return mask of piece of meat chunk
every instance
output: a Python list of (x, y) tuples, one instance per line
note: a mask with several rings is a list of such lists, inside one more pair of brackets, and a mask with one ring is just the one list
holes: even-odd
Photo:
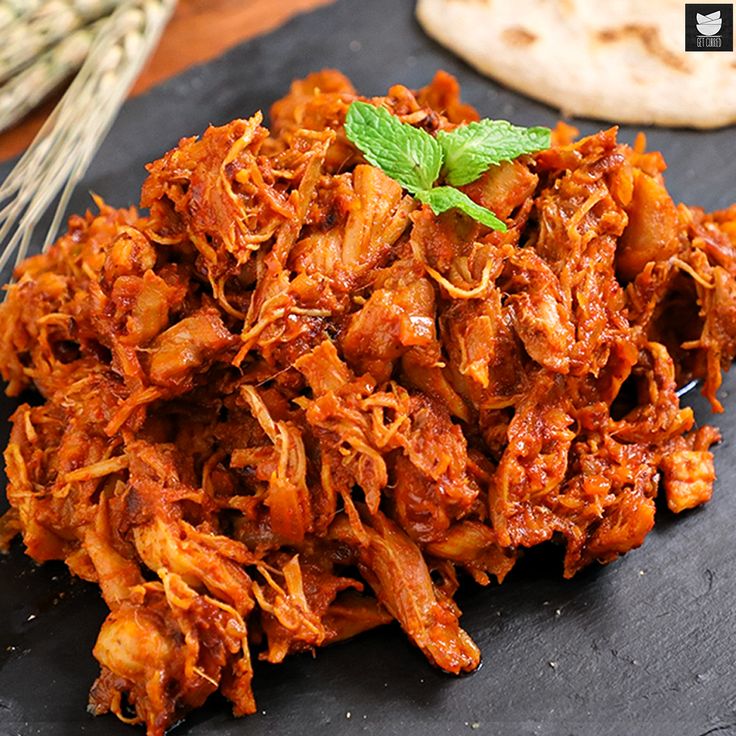
[(223, 353), (236, 343), (236, 339), (225, 327), (218, 312), (211, 310), (203, 310), (178, 322), (159, 336), (150, 349), (149, 375), (153, 383), (166, 387), (177, 388), (183, 383), (191, 382), (193, 373), (203, 370), (215, 358), (223, 359)]
[(666, 260), (677, 253), (680, 249), (678, 216), (676, 207), (663, 184), (642, 171), (637, 171), (634, 178), (633, 191), (631, 201), (627, 209), (628, 223), (621, 237), (617, 254), (617, 270), (624, 279), (631, 279), (641, 272), (648, 262)]
[(390, 379), (396, 360), (412, 348), (426, 348), (415, 352), (424, 356), (425, 363), (436, 363), (440, 358), (435, 346), (437, 338), (435, 324), (435, 295), (433, 287), (423, 275), (423, 270), (413, 261), (398, 261), (377, 278), (374, 290), (366, 303), (352, 315), (341, 341), (343, 351), (348, 362), (357, 373), (370, 373), (379, 382)]
[[(456, 673), (475, 670), (480, 662), (479, 651), (466, 632), (460, 628), (455, 607), (433, 585), (430, 573), (419, 549), (395, 523), (379, 513), (372, 515), (371, 525), (364, 528), (365, 540), (358, 550), (361, 570), (381, 602), (399, 622), (406, 633), (434, 664), (449, 672)], [(332, 530), (332, 534), (350, 539), (353, 533), (343, 517)]]
[(712, 453), (705, 451), (679, 450), (665, 456), (660, 462), (668, 507), (675, 513), (694, 508), (710, 500), (712, 495), (715, 472)]

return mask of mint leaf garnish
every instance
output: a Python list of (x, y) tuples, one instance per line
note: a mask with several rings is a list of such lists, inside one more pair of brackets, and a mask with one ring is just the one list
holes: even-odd
[(455, 207), (482, 224), (497, 231), (505, 232), (507, 228), (506, 224), (501, 220), (490, 210), (476, 203), (462, 191), (449, 186), (441, 186), (426, 190), (418, 191), (415, 196), (422, 202), (428, 205), (436, 215)]
[(515, 159), (520, 155), (541, 150), (550, 147), (550, 129), (541, 127), (524, 128), (513, 125), (507, 121), (485, 119), (462, 126), (448, 132), (440, 130), (436, 136), (442, 147), (444, 155), (444, 173), (446, 181), (453, 186), (460, 186), (476, 180), (492, 165)]
[(403, 123), (385, 109), (360, 101), (354, 101), (348, 110), (345, 126), (347, 136), (362, 152), (366, 159), (411, 192), (430, 188), (439, 175), (442, 164), (442, 150), (438, 141), (425, 131)]
[[(506, 121), (484, 120), (461, 126), (449, 132), (439, 131), (436, 138), (423, 130), (402, 122), (387, 110), (361, 101), (354, 101), (349, 107), (346, 118), (345, 129), (347, 137), (363, 154), (367, 161), (394, 179), (437, 214), (456, 208), (488, 227), (500, 231), (506, 231), (506, 225), (490, 210), (476, 203), (460, 190), (454, 188), (474, 181), (492, 165), (549, 147), (550, 143), (550, 130), (542, 127), (526, 128), (515, 126)], [(441, 173), (449, 186), (433, 186)]]

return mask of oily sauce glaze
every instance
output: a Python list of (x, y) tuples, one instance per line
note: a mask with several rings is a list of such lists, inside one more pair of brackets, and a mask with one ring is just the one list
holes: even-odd
[[(254, 712), (251, 655), (277, 663), (290, 653), (314, 649), (395, 619), (431, 662), (451, 673), (474, 670), (480, 652), (460, 626), (454, 595), (463, 574), (482, 584), (505, 577), (522, 549), (555, 538), (565, 543), (565, 576), (596, 560), (607, 562), (640, 544), (654, 523), (655, 497), (661, 485), (673, 512), (700, 505), (712, 495), (714, 428), (695, 428), (691, 409), (680, 407), (676, 387), (697, 377), (716, 412), (718, 385), (736, 350), (736, 207), (713, 214), (672, 202), (663, 183), (663, 156), (617, 143), (615, 128), (575, 142), (573, 129), (560, 125), (551, 149), (493, 168), (463, 190), (507, 222), (508, 232), (491, 231), (455, 211), (436, 216), (360, 156), (341, 127), (356, 92), (341, 74), (326, 70), (298, 82), (271, 110), (271, 134), (256, 115), (192, 137), (151, 165), (140, 203), (150, 214), (98, 204), (100, 213), (71, 218), (68, 232), (48, 252), (23, 262), (0, 310), (0, 366), (11, 396), (35, 386), (45, 401), (17, 409), (6, 456), (10, 509), (0, 524), (0, 544), (21, 533), (29, 555), (39, 562), (61, 558), (75, 575), (98, 583), (110, 611), (93, 652), (102, 667), (89, 699), (92, 713), (111, 712), (156, 736), (219, 688), (240, 715)], [(371, 101), (431, 133), (478, 117), (461, 101), (455, 80), (440, 72), (429, 86), (415, 93), (399, 85)]]

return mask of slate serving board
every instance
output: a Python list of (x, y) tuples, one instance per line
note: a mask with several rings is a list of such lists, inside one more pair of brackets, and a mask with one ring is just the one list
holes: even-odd
[[(610, 566), (589, 568), (571, 581), (562, 581), (559, 550), (547, 547), (534, 550), (502, 586), (462, 591), (463, 624), (484, 651), (484, 666), (473, 675), (453, 679), (431, 668), (394, 625), (309, 656), (291, 657), (282, 666), (258, 665), (254, 682), (259, 713), (242, 721), (233, 719), (225, 702), (217, 697), (171, 732), (177, 736), (343, 734), (493, 734), (698, 736), (736, 734), (736, 682), (732, 647), (736, 639), (736, 556), (734, 546), (736, 405), (727, 395), (736, 389), (736, 376), (727, 377), (722, 393), (729, 413), (713, 418), (699, 394), (688, 395), (699, 420), (719, 425), (725, 440), (715, 451), (719, 477), (713, 502), (676, 519), (664, 507), (657, 511), (657, 524), (643, 547)], [(345, 71), (363, 93), (380, 94), (396, 81), (415, 88), (428, 82), (437, 68), (445, 68), (461, 79), (465, 97), (486, 116), (506, 118), (521, 124), (554, 124), (557, 113), (487, 81), (425, 37), (413, 19), (411, 0), (340, 0), (337, 4), (297, 18), (270, 35), (247, 42), (213, 62), (191, 70), (126, 105), (71, 206), (77, 212), (88, 206), (87, 190), (94, 190), (117, 207), (136, 201), (146, 163), (177, 143), (178, 138), (263, 108), (285, 92), (291, 79), (328, 65)], [(85, 713), (87, 691), (98, 670), (90, 652), (106, 611), (95, 587), (70, 578), (62, 564), (34, 567), (16, 542), (10, 555), (0, 560), (0, 736), (114, 736), (139, 733), (109, 717), (95, 719)], [(736, 129), (713, 132), (648, 130), (650, 147), (662, 150), (669, 163), (668, 186), (676, 199), (716, 209), (736, 200)], [(6, 445), (9, 415), (17, 402), (0, 400), (0, 444)], [(597, 129), (598, 123), (580, 123), (584, 133)], [(633, 141), (634, 130), (625, 128), (621, 137)]]

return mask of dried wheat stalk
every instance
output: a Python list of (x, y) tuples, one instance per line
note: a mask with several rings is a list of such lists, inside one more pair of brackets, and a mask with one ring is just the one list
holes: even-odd
[(41, 55), (0, 87), (0, 132), (10, 127), (32, 110), (63, 82), (80, 68), (103, 21), (98, 21), (72, 33)]
[(46, 0), (3, 0), (0, 3), (0, 31), (4, 30), (13, 24), (26, 18), (36, 11), (43, 3)]
[(0, 204), (6, 203), (0, 212), (0, 271), (14, 254), (18, 263), (27, 253), (35, 228), (51, 204), (61, 192), (53, 220), (45, 239), (45, 248), (55, 236), (74, 188), (86, 170), (101, 141), (109, 129), (127, 93), (154, 47), (173, 10), (176, 0), (127, 0), (109, 18), (104, 20), (80, 71), (30, 147), (0, 187)]
[(4, 30), (2, 42), (0, 46), (0, 81), (9, 79), (46, 50), (72, 33), (93, 21), (111, 13), (124, 0), (44, 0), (32, 11), (13, 15), (13, 8), (8, 8), (10, 23)]

